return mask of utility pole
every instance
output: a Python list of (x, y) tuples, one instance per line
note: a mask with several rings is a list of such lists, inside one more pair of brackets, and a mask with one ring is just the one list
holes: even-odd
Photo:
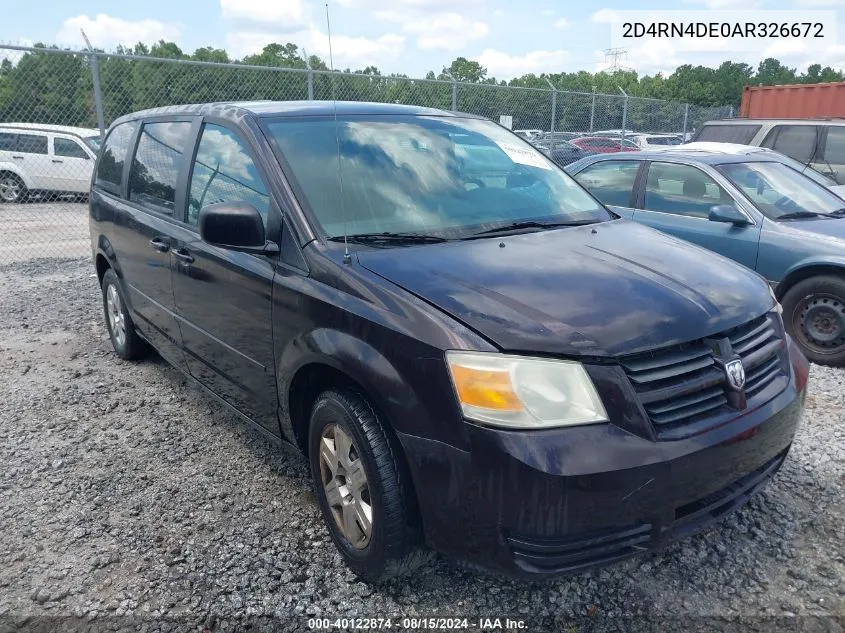
[(307, 50), (303, 48), (303, 52), (305, 64), (308, 71), (307, 76), (307, 86), (308, 100), (313, 102), (314, 98), (314, 76), (313, 72), (307, 52)]

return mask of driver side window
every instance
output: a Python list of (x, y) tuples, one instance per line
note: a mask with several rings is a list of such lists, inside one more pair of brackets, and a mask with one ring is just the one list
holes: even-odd
[(197, 226), (200, 210), (207, 205), (222, 202), (247, 202), (257, 209), (263, 219), (266, 229), (269, 204), (269, 197), (265, 186), (245, 144), (239, 139), (236, 133), (224, 127), (208, 123), (204, 125), (191, 177), (187, 223)]
[(685, 216), (707, 219), (711, 208), (716, 205), (733, 205), (734, 201), (728, 193), (723, 189), (708, 175), (696, 167), (678, 164), (654, 162), (649, 166), (643, 206), (646, 210)]

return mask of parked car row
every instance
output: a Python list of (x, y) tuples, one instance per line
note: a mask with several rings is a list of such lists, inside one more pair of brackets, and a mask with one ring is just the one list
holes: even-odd
[[(778, 161), (702, 152), (622, 152), (582, 158), (568, 174), (537, 148), (482, 117), (393, 104), (258, 102), (180, 106), (130, 114), (111, 124), (98, 159), (89, 200), (92, 247), (108, 334), (119, 357), (137, 360), (150, 348), (258, 429), (298, 447), (309, 460), (318, 504), (338, 551), (359, 576), (372, 582), (411, 572), (438, 551), (469, 564), (523, 577), (543, 578), (614, 562), (702, 530), (746, 502), (779, 470), (793, 441), (807, 391), (808, 363), (798, 343), (823, 362), (839, 362), (844, 308), (836, 227), (844, 224), (831, 193)], [(735, 262), (670, 234), (728, 253)]]
[(0, 202), (21, 202), (32, 196), (82, 195), (87, 196), (100, 140), (99, 130), (85, 128), (27, 123), (0, 123)]
[(670, 134), (648, 134), (630, 131), (614, 130), (607, 130), (590, 133), (562, 132), (549, 133), (538, 130), (519, 130), (515, 132), (549, 156), (561, 167), (586, 156), (601, 153), (632, 152), (657, 147), (673, 146), (682, 144), (682, 135)]

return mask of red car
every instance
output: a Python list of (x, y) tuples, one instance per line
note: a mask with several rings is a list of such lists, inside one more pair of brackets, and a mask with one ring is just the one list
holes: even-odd
[(639, 148), (631, 141), (626, 140), (622, 144), (619, 139), (606, 137), (589, 136), (574, 139), (570, 142), (584, 150), (599, 153), (614, 153), (622, 151), (639, 151)]

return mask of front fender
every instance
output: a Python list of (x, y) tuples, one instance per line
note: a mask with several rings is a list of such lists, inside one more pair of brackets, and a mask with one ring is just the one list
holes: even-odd
[[(442, 355), (434, 350), (427, 354), (417, 354), (411, 358), (399, 353), (391, 360), (381, 351), (368, 342), (341, 331), (327, 328), (320, 328), (305, 333), (290, 342), (282, 352), (277, 362), (277, 386), (280, 397), (282, 432), (293, 439), (290, 405), (291, 388), (298, 371), (311, 364), (322, 364), (341, 372), (361, 386), (391, 427), (400, 433), (425, 437), (436, 437), (459, 447), (464, 443), (459, 414), (452, 401), (453, 395)], [(427, 391), (424, 395), (416, 390), (421, 387)], [(437, 393), (440, 397), (432, 398)]]
[(784, 275), (784, 280), (802, 269), (806, 269), (812, 267), (835, 267), (845, 269), (845, 256), (825, 255), (812, 255), (796, 262), (788, 268)]
[(779, 299), (782, 298), (786, 291), (799, 280), (818, 274), (829, 274), (832, 272), (841, 274), (845, 274), (845, 256), (829, 255), (812, 255), (800, 260), (789, 267), (780, 280), (776, 287), (775, 292)]

